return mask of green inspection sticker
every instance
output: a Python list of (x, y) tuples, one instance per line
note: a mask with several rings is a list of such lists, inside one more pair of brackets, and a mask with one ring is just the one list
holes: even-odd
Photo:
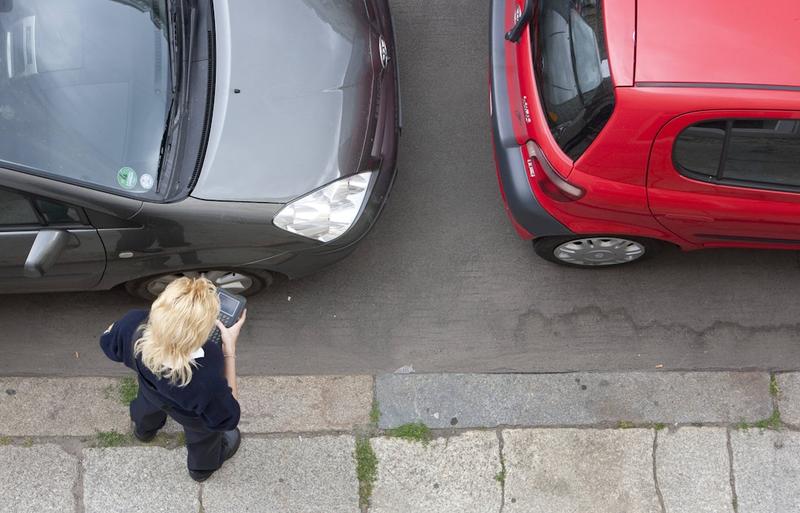
[(118, 171), (117, 176), (117, 181), (119, 185), (123, 188), (128, 189), (132, 189), (136, 186), (137, 182), (137, 174), (133, 168), (127, 167), (123, 167)]

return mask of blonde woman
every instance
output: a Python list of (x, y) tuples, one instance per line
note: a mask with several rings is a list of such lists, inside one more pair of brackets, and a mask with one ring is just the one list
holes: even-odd
[[(142, 442), (150, 442), (164, 424), (168, 415), (183, 426), (188, 453), (187, 464), (190, 476), (198, 482), (204, 481), (238, 450), (241, 438), (237, 427), (240, 417), (235, 361), (237, 340), (246, 316), (246, 311), (234, 326), (227, 328), (218, 321), (219, 301), (214, 285), (205, 278), (192, 279), (184, 277), (171, 282), (148, 310), (133, 310), (109, 327), (100, 339), (101, 347), (108, 357), (136, 371), (139, 385), (138, 397), (130, 404), (130, 412), (134, 425), (134, 435)], [(220, 329), (222, 343), (209, 342), (208, 338), (215, 326)]]

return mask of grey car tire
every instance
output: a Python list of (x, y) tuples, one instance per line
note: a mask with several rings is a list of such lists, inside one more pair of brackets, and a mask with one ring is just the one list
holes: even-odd
[(126, 291), (136, 297), (150, 301), (154, 300), (166, 284), (173, 280), (183, 276), (195, 277), (200, 275), (207, 277), (218, 286), (237, 294), (248, 296), (253, 295), (270, 286), (274, 280), (272, 274), (266, 271), (233, 269), (216, 269), (214, 270), (201, 270), (179, 271), (151, 276), (130, 281), (124, 284)]
[(617, 235), (574, 235), (572, 236), (546, 237), (535, 239), (533, 243), (534, 250), (540, 257), (563, 266), (586, 269), (606, 268), (632, 264), (654, 256), (663, 249), (664, 244), (657, 240)]

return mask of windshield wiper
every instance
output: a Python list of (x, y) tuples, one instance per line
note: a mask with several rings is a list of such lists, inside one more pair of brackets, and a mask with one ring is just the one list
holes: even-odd
[(518, 42), (524, 30), (525, 26), (529, 24), (533, 16), (533, 0), (526, 0), (520, 16), (516, 21), (514, 25), (505, 35), (505, 39), (514, 43)]
[(161, 180), (162, 176), (172, 170), (173, 164), (171, 157), (178, 142), (179, 127), (188, 101), (188, 84), (193, 43), (193, 35), (196, 18), (196, 9), (192, 1), (188, 7), (189, 11), (188, 28), (186, 23), (185, 12), (187, 2), (179, 0), (169, 2), (168, 26), (170, 57), (170, 67), (172, 83), (170, 98), (170, 104), (164, 132), (162, 136), (160, 151), (160, 158), (157, 173), (157, 183), (156, 192), (161, 192), (163, 183), (169, 180)]

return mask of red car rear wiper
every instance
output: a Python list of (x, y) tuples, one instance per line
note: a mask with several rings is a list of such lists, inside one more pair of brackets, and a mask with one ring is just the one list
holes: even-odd
[(505, 39), (514, 43), (518, 42), (526, 25), (530, 22), (533, 16), (534, 4), (533, 0), (526, 0), (523, 8), (513, 27), (505, 35)]

